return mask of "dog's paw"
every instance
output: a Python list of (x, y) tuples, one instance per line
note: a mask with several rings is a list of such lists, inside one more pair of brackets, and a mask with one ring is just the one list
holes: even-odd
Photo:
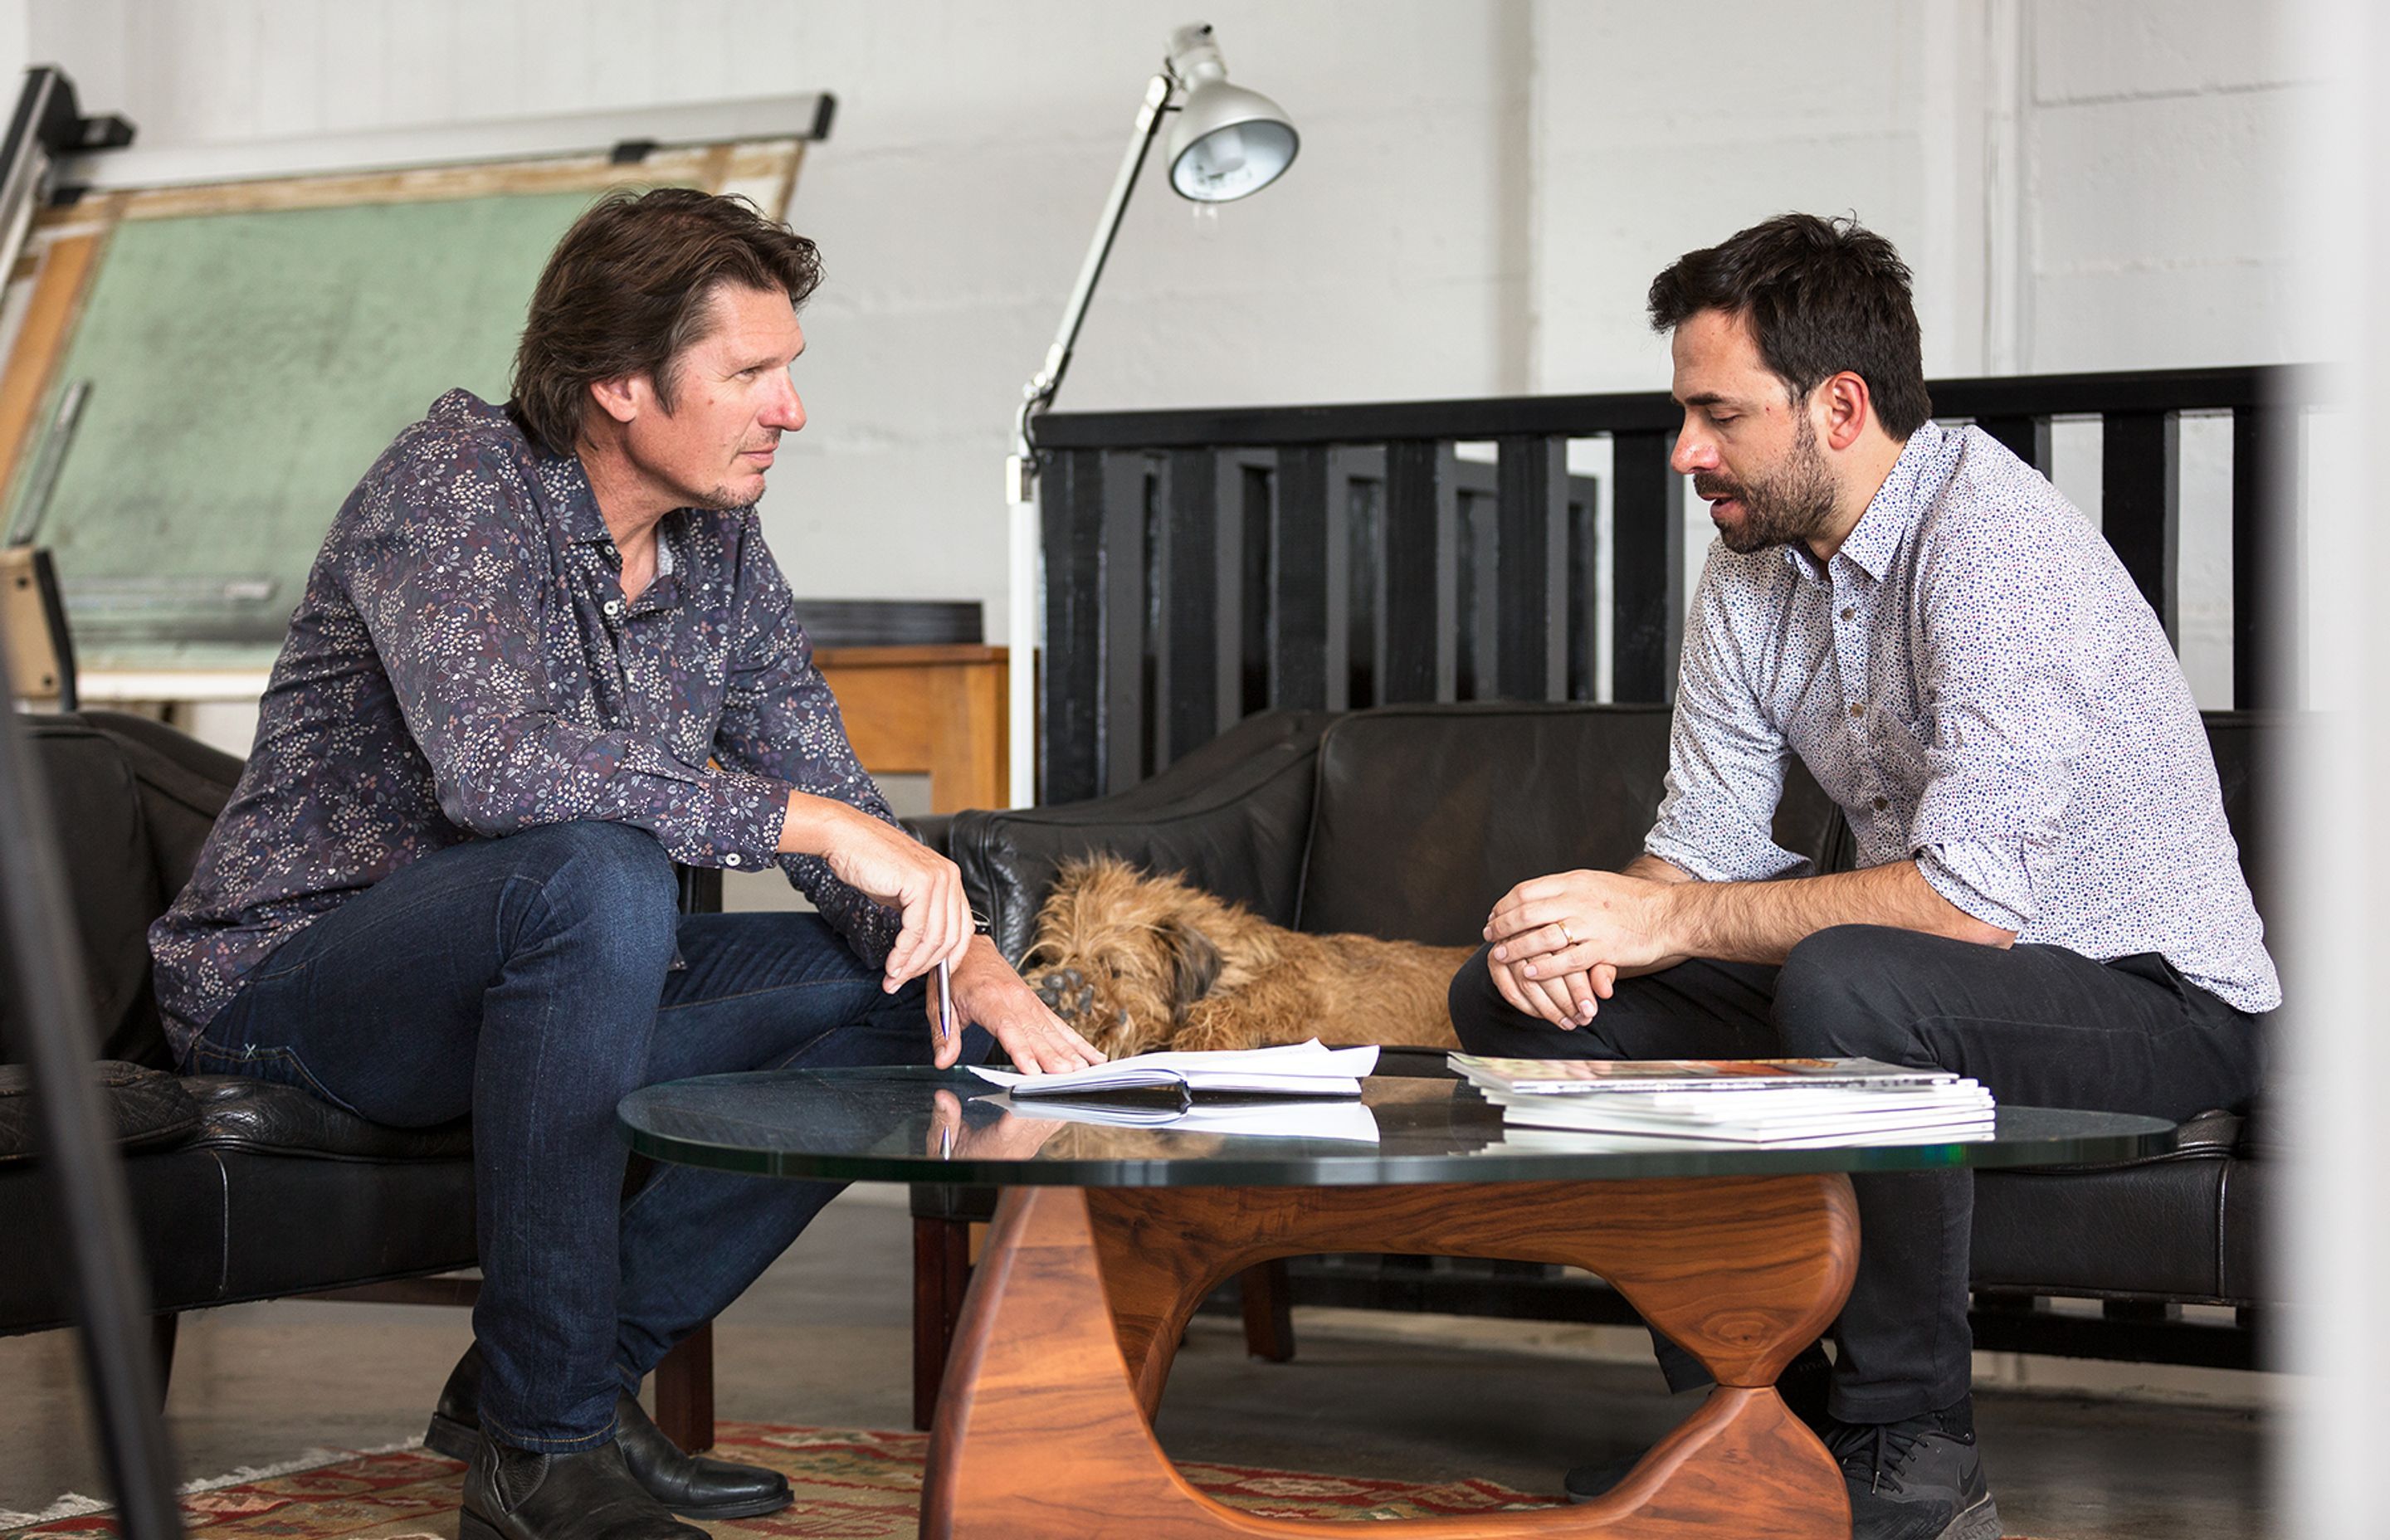
[(1093, 1014), (1095, 1007), (1095, 991), (1077, 969), (1064, 969), (1046, 973), (1036, 982), (1035, 994), (1058, 1016), (1074, 1024), (1080, 1020)]
[(1107, 1007), (1099, 1004), (1096, 989), (1078, 969), (1067, 968), (1046, 973), (1033, 985), (1039, 999), (1063, 1021), (1093, 1042), (1101, 1038), (1125, 1040), (1132, 1029), (1132, 1014), (1126, 1007)]

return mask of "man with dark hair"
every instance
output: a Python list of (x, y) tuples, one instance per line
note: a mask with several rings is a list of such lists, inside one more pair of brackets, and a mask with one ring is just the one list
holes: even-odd
[[(2100, 534), (2044, 480), (1985, 434), (1931, 422), (1908, 272), (1888, 242), (1853, 224), (1791, 214), (1682, 258), (1651, 284), (1651, 319), (1670, 340), (1682, 427), (1671, 464), (1710, 505), (1717, 533), (1686, 630), (1665, 794), (1642, 853), (1622, 872), (1569, 871), (1524, 881), (1502, 897), (1450, 993), (1454, 1026), (1471, 1052), (1600, 1058), (1857, 1056), (1970, 1074), (2007, 1101), (2182, 1116), (2247, 1100), (2261, 1073), (2260, 1017), (2281, 1000), (2191, 693), (2157, 620)], [(1856, 1175), (1863, 1248), (1831, 1369), (1815, 1349), (1788, 1370), (1784, 1389), (1844, 1463), (1857, 1535), (1871, 1540), (1991, 1540), (1999, 1528), (1972, 1436), (1966, 1306), (1972, 1186), (1965, 1171)], [(1859, 870), (1813, 876), (1770, 835), (1790, 755), (1838, 802), (1857, 841)], [(1699, 1365), (1663, 1343), (1672, 1386), (1699, 1383)], [(1604, 1491), (1613, 1471), (1571, 1471), (1574, 1495)]]
[[(956, 867), (906, 836), (852, 752), (754, 512), (780, 437), (805, 422), (788, 371), (804, 345), (795, 309), (818, 280), (814, 246), (740, 200), (671, 189), (604, 199), (562, 237), (532, 302), (508, 408), (451, 391), (382, 455), (333, 520), (264, 697), (254, 750), (185, 892), (151, 931), (162, 1009), (186, 1066), (293, 1083), (378, 1123), (417, 1127), (472, 1117), (481, 1288), (473, 1347), (448, 1383), (426, 1443), (469, 1461), (459, 1527), (465, 1540), (666, 1540), (702, 1534), (671, 1518), (766, 1514), (790, 1501), (780, 1476), (678, 1451), (640, 1411), (636, 1390), (669, 1348), (738, 1296), (835, 1190), (669, 1168), (627, 1194), (613, 1108), (636, 1087), (706, 1072), (983, 1058), (995, 1039), (1022, 1069), (1072, 1070), (1101, 1057), (1047, 1010), (973, 927)], [(777, 860), (819, 914), (678, 915), (674, 865), (744, 869)], [(955, 1031), (934, 1033), (921, 979), (942, 962), (952, 966)]]

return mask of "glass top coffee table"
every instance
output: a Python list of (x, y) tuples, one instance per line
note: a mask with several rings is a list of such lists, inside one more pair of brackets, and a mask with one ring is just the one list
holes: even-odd
[[(1286, 1113), (1314, 1120), (1307, 1133), (1279, 1136), (1122, 1124), (1106, 1119), (1172, 1117), (1169, 1108), (988, 1099), (995, 1088), (959, 1072), (894, 1069), (731, 1074), (649, 1087), (624, 1098), (618, 1116), (632, 1149), (655, 1160), (787, 1177), (1000, 1185), (1006, 1188), (968, 1296), (939, 1401), (922, 1496), (920, 1534), (1090, 1540), (1102, 1534), (1327, 1536), (1345, 1526), (1244, 1515), (1195, 1492), (1159, 1449), (1150, 1423), (1182, 1331), (1200, 1300), (1237, 1271), (1274, 1257), (1365, 1250), (1575, 1264), (1600, 1276), (1712, 1371), (1718, 1388), (1606, 1497), (1579, 1507), (1407, 1521), (1435, 1536), (1726, 1534), (1789, 1540), (1843, 1540), (1850, 1524), (1839, 1470), (1773, 1389), (1783, 1365), (1831, 1324), (1850, 1288), (1859, 1238), (1849, 1171), (2098, 1163), (2165, 1152), (2175, 1141), (2171, 1123), (2127, 1115), (2004, 1107), (1992, 1138), (1961, 1143), (1790, 1149), (1698, 1145), (1631, 1148), (1600, 1135), (1523, 1136), (1463, 1082), (1381, 1077), (1367, 1081), (1361, 1104)], [(1221, 1115), (1267, 1121), (1269, 1110)]]

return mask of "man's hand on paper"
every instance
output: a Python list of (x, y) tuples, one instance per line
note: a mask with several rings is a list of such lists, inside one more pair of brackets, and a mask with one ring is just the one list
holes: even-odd
[(1106, 1058), (1045, 1006), (984, 936), (972, 937), (951, 976), (954, 1019), (943, 1042), (937, 1037), (935, 990), (931, 991), (927, 1007), (937, 1068), (952, 1067), (959, 1056), (962, 1029), (974, 1022), (990, 1030), (1017, 1069), (1034, 1073), (1062, 1073), (1104, 1062)]

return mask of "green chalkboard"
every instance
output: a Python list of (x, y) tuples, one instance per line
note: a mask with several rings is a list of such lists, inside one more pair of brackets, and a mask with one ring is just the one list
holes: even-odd
[(39, 540), (53, 550), (84, 668), (246, 667), (270, 661), (327, 527), (345, 496), (393, 436), (451, 386), (503, 400), (526, 303), (549, 250), (597, 193), (575, 191), (132, 220), (115, 227), (58, 375), (59, 391), (87, 379), (90, 391), (40, 517)]

